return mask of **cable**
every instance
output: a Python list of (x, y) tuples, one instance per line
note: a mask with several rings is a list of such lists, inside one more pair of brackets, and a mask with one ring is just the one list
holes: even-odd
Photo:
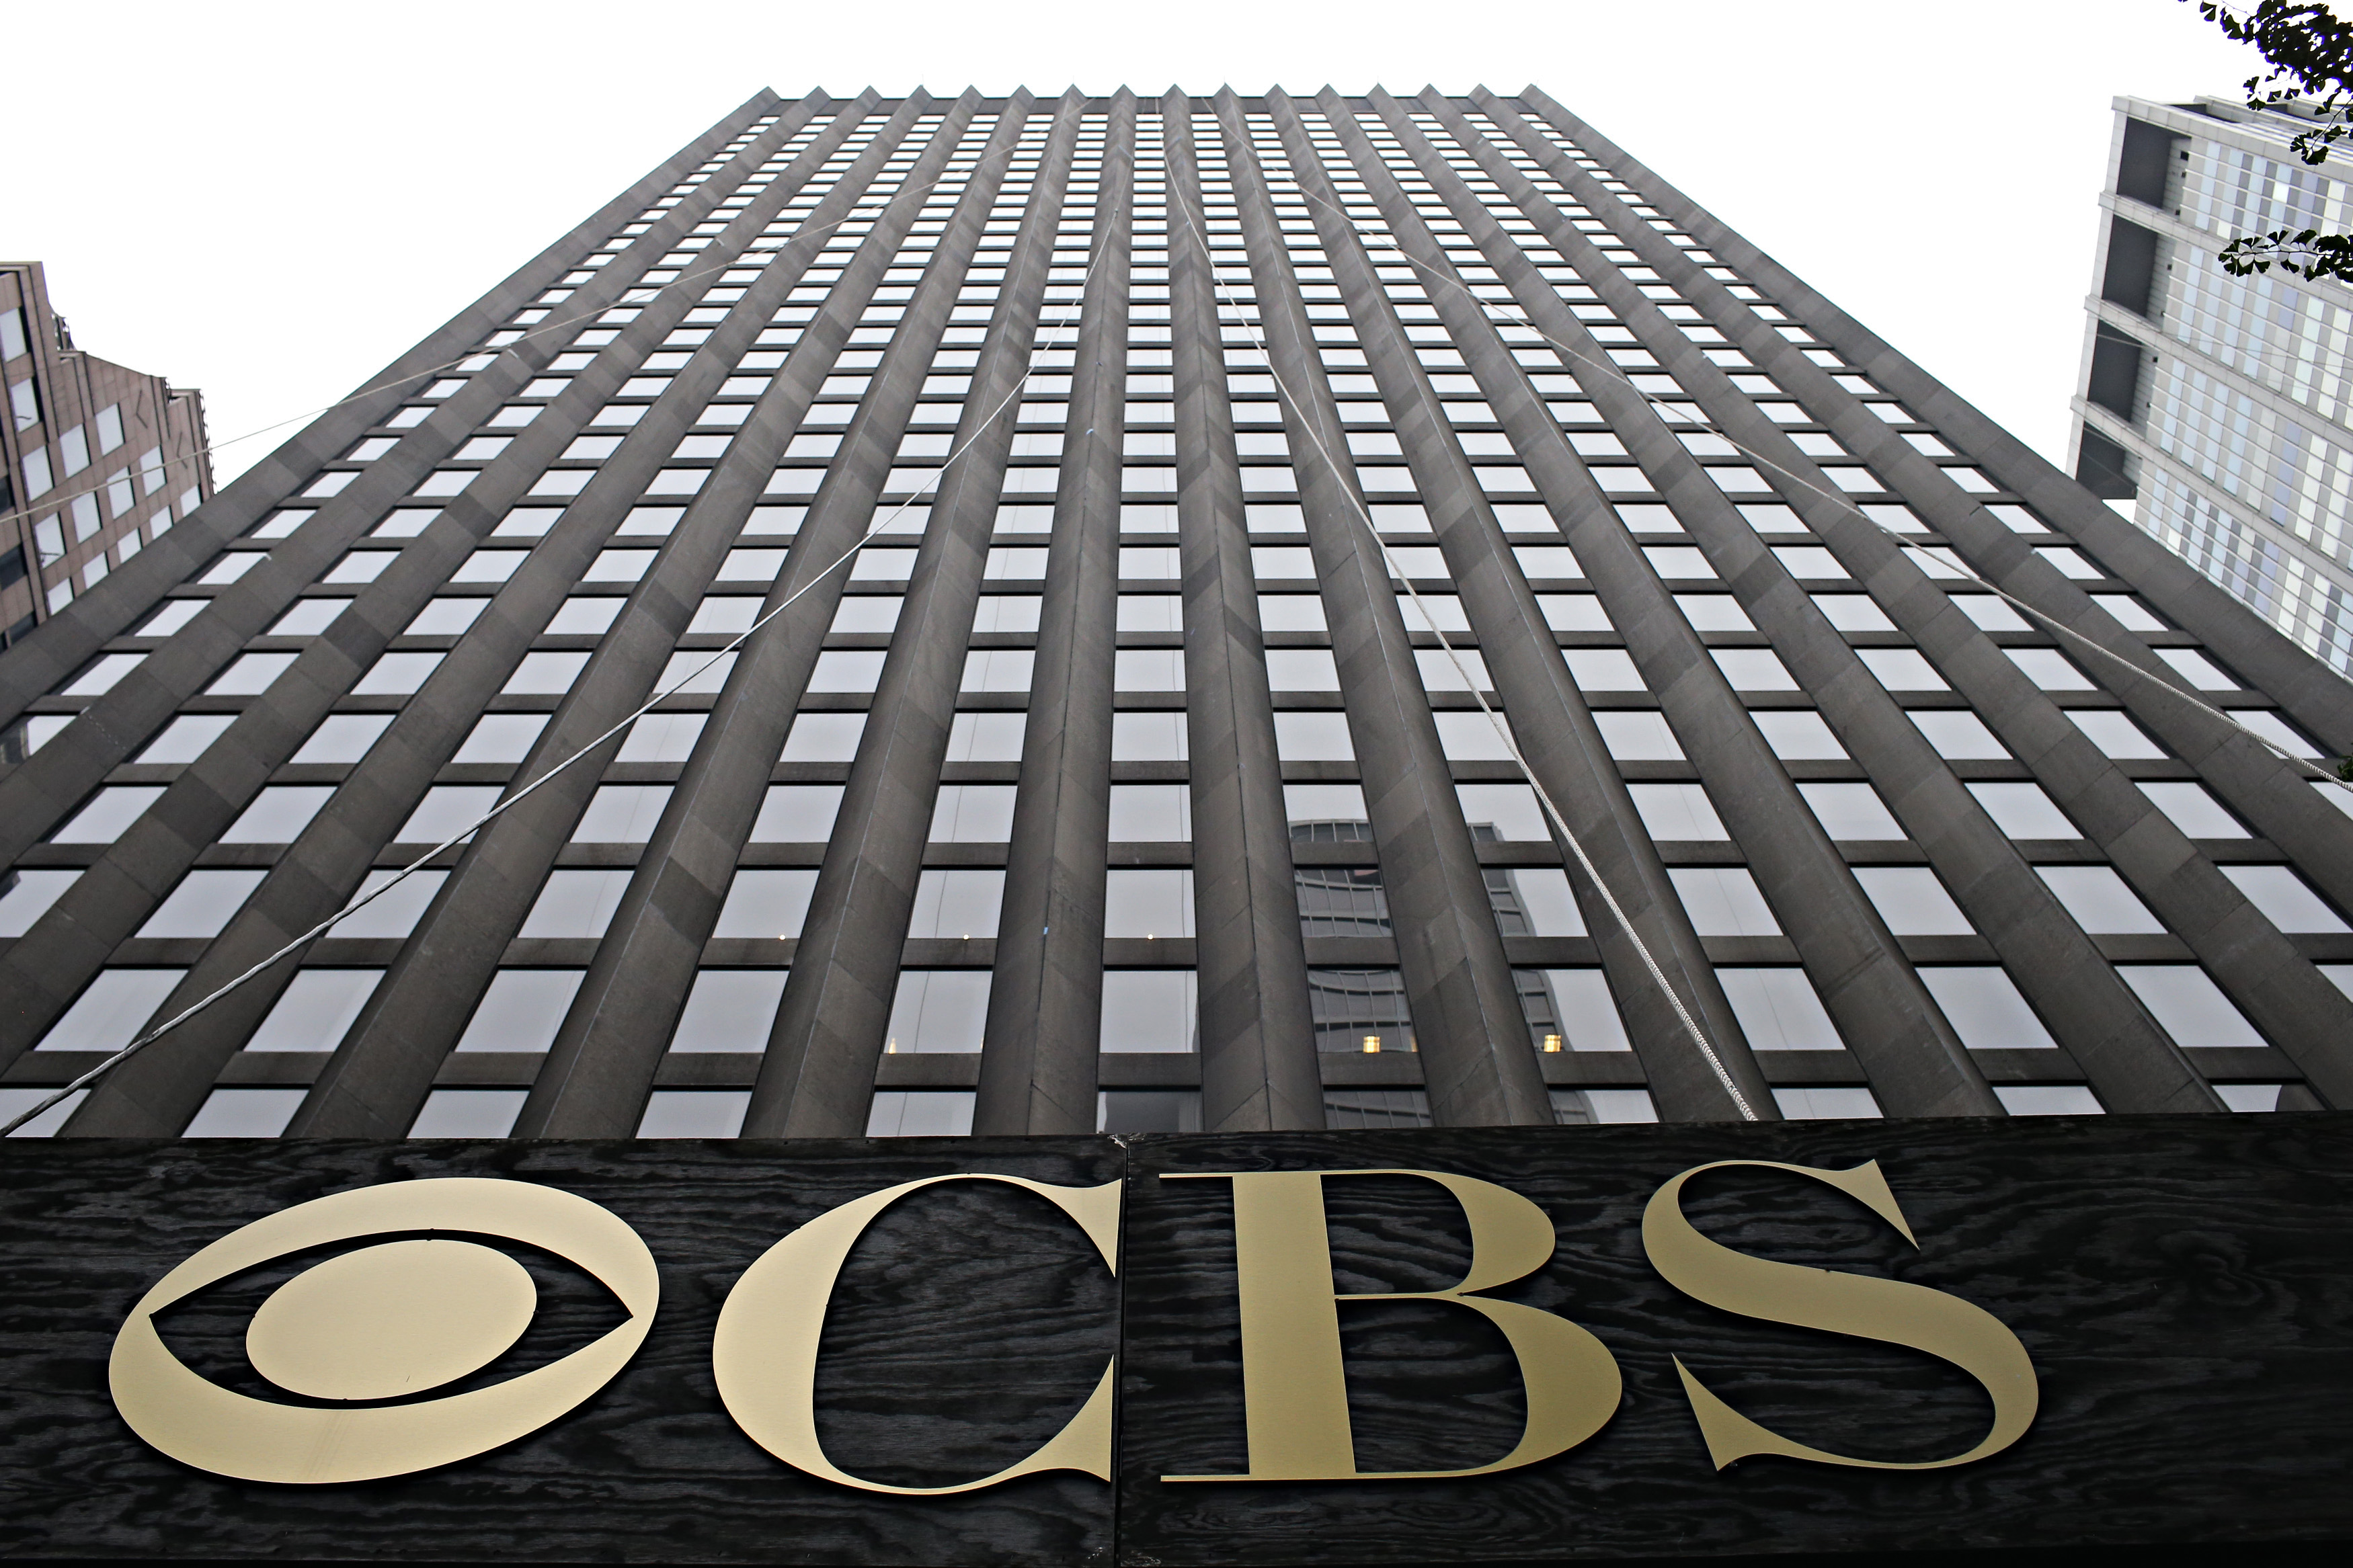
[[(1402, 571), (1308, 413), (1275, 370), (1256, 321), (1244, 321), (1282, 399), (1290, 405), (1365, 529), (1393, 579), (1403, 583), (1426, 628), (1430, 630), (1557, 831), (1600, 896), (1620, 931), (1633, 945), (1656, 986), (1668, 1000), (1679, 1022), (1745, 1121), (1760, 1121), (1757, 1113), (1610, 889), (1548, 791), (1535, 774), (1513, 733), (1470, 673), (1447, 634), (1427, 611), (1412, 578)], [(1208, 268), (1213, 283), (1229, 305), (1234, 304), (1201, 228), (1196, 224), (1189, 205), (1179, 192), (1176, 202)]]
[[(139, 1037), (0, 1127), (2, 1139), (98, 1080), (109, 1071), (385, 894), (448, 849), (452, 848), (584, 758), (731, 654), (889, 529), (898, 517), (935, 487), (940, 477), (970, 449), (1019, 396), (1038, 370), (1035, 355), (1039, 347), (1057, 346), (1051, 338), (1045, 345), (1033, 343), (1030, 363), (1008, 393), (905, 500), (875, 521), (849, 549), (696, 667), (531, 783), (405, 867), (377, 889), (355, 900), (224, 984)], [(1102, 221), (1103, 235), (1080, 281), (1081, 296), (1109, 244), (1113, 225)], [(1083, 310), (1064, 310), (1054, 331), (1075, 331)]]
[[(1781, 465), (1725, 430), (1701, 412), (1696, 403), (1668, 399), (1641, 389), (1620, 367), (1592, 356), (1550, 334), (1531, 320), (1518, 300), (1498, 301), (1482, 299), (1458, 279), (1411, 255), (1392, 235), (1389, 247), (1407, 262), (1458, 290), (1481, 307), (1482, 313), (1536, 332), (1546, 342), (1584, 364), (1613, 376), (1658, 410), (1690, 410), (1671, 419), (1662, 411), (1662, 424), (1696, 426), (1792, 484), (1841, 508), (1891, 539), (1909, 555), (1922, 548), (1907, 542), (1904, 535), (1865, 513), (1845, 496)], [(2353, 795), (2353, 784), (2230, 717), (2228, 712), (2167, 681), (1985, 577), (1955, 552), (1950, 562), (1968, 578), (2033, 618), (2057, 636), (2091, 651), (2147, 685), (2180, 700), (2246, 735), (2316, 782)], [(1334, 213), (1355, 232), (1355, 221), (1333, 203), (1302, 187), (1300, 194)], [(1506, 309), (1518, 314), (1501, 316)]]

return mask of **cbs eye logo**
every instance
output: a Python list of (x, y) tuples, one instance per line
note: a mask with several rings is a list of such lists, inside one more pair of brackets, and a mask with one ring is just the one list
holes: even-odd
[[(326, 1196), (265, 1217), (213, 1242), (174, 1268), (137, 1303), (117, 1335), (108, 1373), (118, 1412), (142, 1438), (172, 1458), (215, 1473), (254, 1481), (320, 1484), (384, 1479), (461, 1460), (529, 1434), (580, 1405), (618, 1373), (648, 1336), (659, 1295), (655, 1260), (635, 1232), (604, 1207), (565, 1192), (517, 1181), (456, 1178), (401, 1182)], [(623, 1323), (557, 1361), (501, 1383), (444, 1397), (395, 1405), (337, 1409), (279, 1405), (227, 1390), (190, 1370), (160, 1339), (153, 1316), (206, 1288), (290, 1253), (374, 1235), (423, 1230), (494, 1235), (539, 1247), (570, 1261), (610, 1289), (629, 1315)], [(516, 1343), (536, 1311), (536, 1289), (524, 1268), (499, 1250), (454, 1237), (385, 1242), (333, 1257), (287, 1280), (255, 1312), (245, 1339), (249, 1362), (268, 1381), (298, 1395), (342, 1402), (398, 1398), (441, 1387), (484, 1367)]]

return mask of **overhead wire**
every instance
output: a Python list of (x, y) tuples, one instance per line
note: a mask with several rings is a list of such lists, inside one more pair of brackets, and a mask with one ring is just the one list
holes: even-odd
[[(1029, 362), (1010, 390), (904, 500), (877, 520), (851, 546), (699, 664), (533, 781), (401, 868), (380, 886), (357, 898), (253, 965), (0, 1125), (0, 1139), (7, 1136), (102, 1079), (104, 1075), (373, 902), (578, 763), (734, 652), (889, 529), (898, 517), (935, 489), (941, 476), (965, 455), (1018, 398), (1039, 369), (1038, 352), (1059, 344), (1051, 338), (1047, 343), (1033, 342)], [(1103, 222), (1103, 237), (1090, 257), (1079, 286), (1082, 296), (1108, 246), (1112, 225)], [(1063, 309), (1054, 325), (1054, 334), (1077, 329), (1083, 307)]]
[[(1604, 902), (1615, 923), (1638, 953), (1653, 984), (1667, 1000), (1679, 1023), (1744, 1121), (1759, 1121), (1759, 1114), (1638, 931), (1549, 792), (1534, 772), (1509, 725), (1495, 710), (1436, 617), (1428, 613), (1413, 578), (1403, 570), (1318, 429), (1322, 421), (1303, 405), (1276, 368), (1256, 321), (1241, 317), (1282, 401), (1290, 406), (1378, 552), (1392, 579), (1403, 583), (1423, 625), (1436, 637), (1464, 689), (1468, 690), (1557, 832)], [(1180, 191), (1177, 202), (1220, 297), (1241, 316), (1201, 229)]]

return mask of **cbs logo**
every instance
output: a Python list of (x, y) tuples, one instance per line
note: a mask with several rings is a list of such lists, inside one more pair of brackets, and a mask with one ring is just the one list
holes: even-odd
[[(169, 1457), (209, 1472), (251, 1481), (325, 1485), (391, 1478), (465, 1459), (530, 1434), (588, 1400), (628, 1363), (649, 1333), (660, 1293), (655, 1260), (638, 1236), (609, 1210), (572, 1194), (520, 1181), (454, 1178), (396, 1182), (315, 1199), (254, 1222), (206, 1246), (164, 1276), (132, 1310), (117, 1335), (108, 1371), (116, 1409), (139, 1437)], [(819, 1341), (835, 1281), (854, 1244), (887, 1206), (908, 1194), (947, 1181), (1004, 1182), (1043, 1196), (1080, 1226), (1108, 1266), (1115, 1261), (1120, 1183), (1082, 1189), (966, 1172), (901, 1184), (834, 1208), (777, 1242), (738, 1279), (719, 1318), (712, 1353), (720, 1393), (731, 1415), (756, 1443), (803, 1471), (861, 1489), (913, 1496), (967, 1492), (1041, 1470), (1069, 1468), (1110, 1479), (1113, 1373), (1108, 1367), (1085, 1405), (1057, 1436), (1018, 1464), (973, 1482), (912, 1489), (872, 1482), (835, 1467), (819, 1445), (814, 1397)], [(227, 1389), (183, 1363), (157, 1332), (155, 1315), (241, 1272), (311, 1248), (381, 1235), (422, 1232), (426, 1238), (390, 1239), (339, 1254), (298, 1274), (261, 1302), (244, 1335), (248, 1361), (271, 1385), (331, 1406), (281, 1405)], [(608, 1289), (628, 1314), (620, 1324), (560, 1359), (504, 1382), (431, 1399), (414, 1398), (480, 1373), (516, 1343), (536, 1315), (538, 1288), (520, 1263), (465, 1235), (503, 1237), (565, 1258)]]

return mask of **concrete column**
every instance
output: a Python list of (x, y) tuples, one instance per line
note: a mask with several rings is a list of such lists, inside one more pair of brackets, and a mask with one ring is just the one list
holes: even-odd
[(1110, 100), (1093, 242), (1099, 256), (1083, 303), (1018, 794), (974, 1123), (980, 1134), (1092, 1132), (1095, 1124), (1113, 692), (1134, 99), (1124, 89)]
[[(1387, 565), (1366, 529), (1335, 401), (1313, 347), (1313, 334), (1247, 135), (1240, 103), (1228, 91), (1217, 102), (1233, 153), (1237, 196), (1274, 374), (1298, 402), (1286, 405), (1287, 432), (1368, 810), (1381, 856), (1382, 875), (1432, 1116), (1438, 1125), (1546, 1124), (1554, 1120), (1473, 846), (1464, 824)], [(1287, 99), (1266, 100), (1303, 190), (1323, 186)], [(1343, 232), (1324, 210), (1315, 220), (1327, 249)]]
[(1320, 1077), (1292, 864), (1290, 838), (1224, 363), (1216, 279), (1203, 241), (1184, 216), (1201, 213), (1199, 167), (1193, 154), (1191, 97), (1173, 91), (1161, 101), (1172, 196), (1169, 236), (1180, 542), (1184, 572), (1188, 742), (1193, 828), (1203, 1131), (1235, 1131), (1324, 1127)]

